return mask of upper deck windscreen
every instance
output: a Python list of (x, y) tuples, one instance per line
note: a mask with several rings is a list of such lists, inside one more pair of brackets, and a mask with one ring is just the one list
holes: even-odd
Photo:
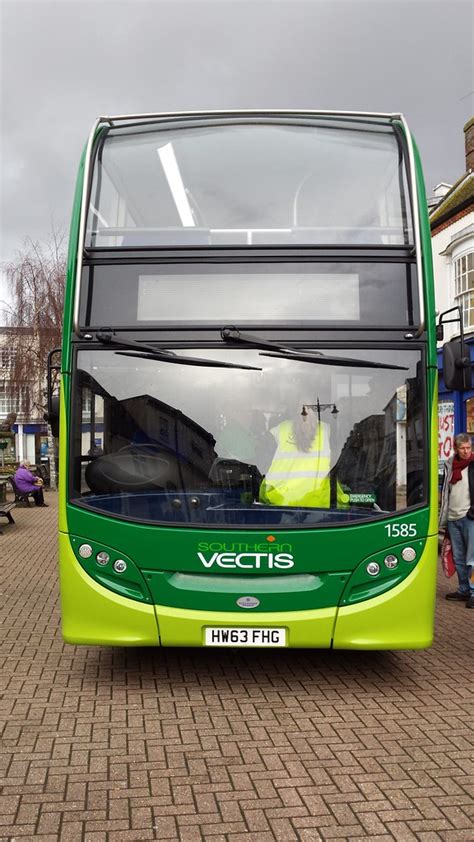
[(183, 245), (252, 245), (309, 244), (406, 245), (413, 242), (405, 169), (400, 140), (391, 124), (360, 124), (324, 121), (300, 122), (287, 118), (277, 121), (203, 121), (190, 127), (169, 123), (164, 126), (125, 127), (111, 130), (102, 142), (95, 162), (87, 225), (86, 245), (94, 247), (178, 246)]

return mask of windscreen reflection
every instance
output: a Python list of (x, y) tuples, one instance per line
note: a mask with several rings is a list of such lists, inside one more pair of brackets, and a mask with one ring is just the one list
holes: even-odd
[[(107, 350), (80, 351), (77, 358), (72, 501), (113, 517), (151, 523), (221, 527), (295, 527), (351, 523), (419, 504), (424, 500), (423, 450), (423, 382), (420, 356), (417, 351), (332, 349), (326, 355), (361, 360), (361, 368), (265, 357), (255, 349), (195, 349), (175, 353), (254, 367), (259, 370), (204, 368), (129, 357)], [(406, 367), (402, 370), (363, 368), (363, 360)]]

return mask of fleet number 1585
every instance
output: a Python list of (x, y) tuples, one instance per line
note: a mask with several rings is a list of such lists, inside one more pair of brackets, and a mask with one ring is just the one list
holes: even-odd
[(417, 531), (416, 524), (412, 523), (411, 524), (403, 523), (394, 523), (392, 524), (388, 524), (384, 527), (387, 531), (388, 537), (416, 537)]

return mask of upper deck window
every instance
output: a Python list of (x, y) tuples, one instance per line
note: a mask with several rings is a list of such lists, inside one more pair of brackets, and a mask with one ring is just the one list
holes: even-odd
[(160, 125), (113, 128), (101, 143), (95, 163), (87, 224), (86, 245), (115, 248), (140, 246), (321, 244), (406, 245), (413, 242), (405, 169), (399, 138), (390, 123), (345, 123), (338, 121), (279, 118), (278, 122), (261, 118), (257, 120), (210, 120), (179, 126), (176, 122)]

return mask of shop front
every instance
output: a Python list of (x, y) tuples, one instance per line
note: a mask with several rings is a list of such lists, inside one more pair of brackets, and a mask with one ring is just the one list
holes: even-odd
[(15, 439), (16, 461), (28, 460), (33, 465), (46, 464), (48, 461), (48, 447), (47, 428), (44, 423), (34, 423), (24, 424), (18, 423), (13, 425), (12, 429), (15, 434)]
[[(472, 436), (474, 444), (474, 387), (466, 391), (448, 391), (445, 386), (443, 375), (443, 366), (442, 349), (438, 353), (439, 390), (438, 395), (438, 473), (442, 475), (444, 461), (454, 454), (454, 438), (458, 433), (467, 432)], [(469, 349), (471, 364), (474, 363), (474, 337), (466, 339), (466, 344)]]

